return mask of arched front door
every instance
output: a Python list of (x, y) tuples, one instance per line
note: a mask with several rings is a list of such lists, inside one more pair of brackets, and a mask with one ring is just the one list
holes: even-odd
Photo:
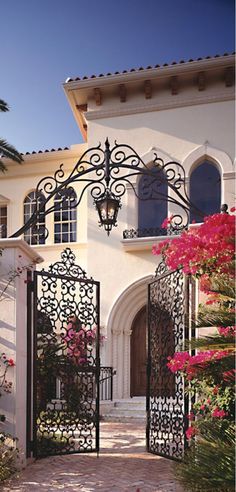
[(147, 334), (146, 305), (136, 315), (132, 324), (131, 345), (131, 396), (146, 396), (146, 372), (147, 350)]

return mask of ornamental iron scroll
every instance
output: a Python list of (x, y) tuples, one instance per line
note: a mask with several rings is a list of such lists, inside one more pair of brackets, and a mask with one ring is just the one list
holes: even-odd
[[(66, 175), (62, 163), (53, 176), (42, 177), (35, 190), (35, 204), (34, 211), (28, 221), (10, 237), (17, 237), (31, 229), (38, 238), (45, 240), (48, 235), (47, 227), (39, 223), (43, 212), (45, 217), (56, 210), (59, 196), (61, 206), (69, 199), (71, 209), (78, 207), (86, 191), (89, 190), (95, 204), (108, 194), (116, 199), (120, 205), (120, 200), (127, 190), (127, 186), (131, 187), (137, 198), (141, 200), (165, 200), (177, 206), (179, 211), (172, 216), (171, 223), (172, 229), (180, 231), (189, 225), (189, 211), (196, 209), (189, 199), (186, 188), (185, 170), (181, 164), (174, 161), (166, 162), (154, 152), (152, 166), (147, 165), (130, 145), (116, 143), (111, 149), (107, 138), (104, 150), (100, 144), (85, 151), (70, 173)], [(147, 178), (147, 182), (140, 194), (134, 185), (133, 180), (141, 175)], [(168, 185), (168, 196), (162, 194), (160, 188), (164, 180)], [(73, 185), (80, 182), (80, 191), (76, 190), (77, 196), (75, 200)], [(45, 199), (44, 204), (39, 200), (43, 193)], [(196, 211), (203, 216), (202, 211)]]
[(178, 374), (174, 374), (167, 368), (168, 356), (173, 356), (174, 353), (182, 348), (185, 340), (189, 338), (189, 332), (190, 328), (188, 320), (189, 305), (189, 291), (188, 286), (189, 278), (185, 277), (181, 270), (169, 272), (162, 261), (149, 287), (148, 294), (148, 357), (147, 422), (147, 450), (152, 453), (177, 460), (183, 458), (186, 441), (185, 433), (188, 425), (186, 416), (189, 412), (189, 400), (185, 392), (184, 379)]
[(88, 279), (83, 269), (75, 263), (75, 254), (67, 247), (61, 255), (61, 261), (50, 266), (48, 271), (43, 270), (34, 272), (34, 417), (33, 435), (34, 447), (34, 455), (40, 457), (49, 455), (90, 452), (98, 452), (99, 448), (99, 373), (100, 369), (99, 356), (99, 283), (92, 279)]

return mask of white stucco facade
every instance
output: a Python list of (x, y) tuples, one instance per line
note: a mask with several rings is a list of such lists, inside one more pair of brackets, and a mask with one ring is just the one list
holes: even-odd
[[(234, 201), (234, 150), (235, 146), (234, 93), (234, 83), (225, 83), (224, 73), (234, 65), (234, 56), (228, 56), (157, 69), (107, 76), (100, 78), (66, 82), (64, 88), (76, 120), (87, 140), (85, 144), (73, 146), (70, 150), (49, 152), (25, 156), (25, 162), (20, 166), (9, 162), (8, 172), (0, 178), (1, 203), (6, 203), (8, 208), (8, 234), (10, 235), (22, 225), (24, 196), (34, 188), (41, 177), (53, 174), (63, 161), (68, 174), (85, 149), (104, 143), (107, 136), (113, 147), (115, 141), (132, 146), (148, 165), (156, 151), (165, 161), (173, 160), (183, 164), (188, 179), (193, 169), (206, 159), (216, 166), (221, 176), (221, 202), (232, 206)], [(103, 229), (98, 227), (98, 218), (91, 196), (85, 196), (78, 210), (77, 242), (69, 244), (76, 255), (77, 261), (94, 279), (101, 282), (101, 324), (106, 340), (102, 348), (102, 365), (111, 365), (117, 370), (114, 385), (115, 397), (126, 398), (130, 396), (130, 339), (132, 323), (139, 310), (146, 304), (148, 281), (155, 270), (158, 261), (157, 257), (152, 255), (151, 248), (160, 238), (140, 238), (123, 240), (123, 230), (137, 227), (137, 199), (130, 188), (122, 199), (122, 206), (118, 216), (118, 225), (108, 238)], [(45, 245), (32, 247), (45, 258), (45, 267), (58, 259), (65, 244), (53, 244), (53, 233)], [(205, 72), (206, 82), (203, 89), (198, 80), (198, 74)], [(170, 89), (172, 77), (178, 80), (177, 92)], [(152, 87), (151, 97), (144, 87), (148, 79)], [(125, 86), (125, 98), (119, 94), (120, 85)], [(53, 229), (52, 217), (48, 217), (48, 227)], [(79, 191), (80, 184), (75, 184), (75, 190)], [(96, 98), (95, 94), (100, 94), (100, 99)]]

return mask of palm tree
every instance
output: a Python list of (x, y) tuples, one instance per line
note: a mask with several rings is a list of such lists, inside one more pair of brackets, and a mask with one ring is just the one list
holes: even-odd
[[(1, 172), (5, 172), (7, 168), (6, 167), (5, 163), (3, 161), (4, 158), (8, 158), (16, 162), (21, 163), (22, 163), (23, 159), (22, 155), (10, 144), (4, 139), (0, 137), (0, 170)], [(5, 112), (9, 111), (9, 108), (7, 104), (4, 100), (0, 99), (0, 112)]]

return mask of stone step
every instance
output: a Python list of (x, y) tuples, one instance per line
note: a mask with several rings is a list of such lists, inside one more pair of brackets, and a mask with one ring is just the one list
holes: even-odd
[(100, 405), (101, 411), (101, 416), (102, 420), (109, 421), (121, 421), (134, 420), (136, 419), (145, 421), (146, 417), (146, 403), (145, 398), (141, 397), (134, 397), (134, 398), (118, 400), (111, 402), (107, 405)]
[(145, 411), (146, 407), (146, 402), (144, 401), (132, 401), (132, 400), (128, 402), (119, 401), (115, 401), (114, 404), (114, 408), (128, 410), (130, 409), (134, 411), (137, 410)]
[(143, 414), (138, 413), (134, 413), (131, 415), (127, 415), (127, 413), (121, 414), (120, 412), (118, 413), (108, 413), (104, 415), (101, 416), (101, 420), (104, 421), (113, 422), (111, 421), (118, 422), (122, 422), (138, 420), (139, 421), (143, 421), (145, 424), (146, 419), (146, 415), (142, 413)]

